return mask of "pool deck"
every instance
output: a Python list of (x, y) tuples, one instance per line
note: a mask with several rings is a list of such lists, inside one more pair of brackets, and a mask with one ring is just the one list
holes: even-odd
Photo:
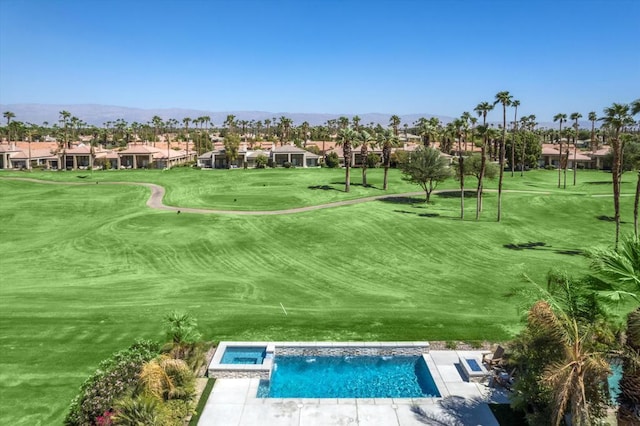
[(425, 357), (443, 398), (359, 399), (352, 398), (340, 399), (301, 399), (255, 398), (260, 379), (217, 379), (198, 424), (202, 426), (251, 426), (259, 424), (271, 426), (310, 426), (367, 425), (404, 426), (429, 424), (455, 426), (499, 426), (486, 403), (508, 403), (508, 392), (503, 389), (490, 387), (485, 383), (469, 382), (463, 375), (459, 363), (459, 356), (481, 359), (482, 351), (441, 351), (433, 350)]

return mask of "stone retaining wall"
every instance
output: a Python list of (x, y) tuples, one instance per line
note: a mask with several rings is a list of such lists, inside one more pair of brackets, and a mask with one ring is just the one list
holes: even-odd
[(395, 343), (370, 343), (336, 344), (326, 345), (318, 344), (307, 344), (302, 342), (293, 344), (275, 345), (275, 355), (278, 356), (418, 356), (429, 352), (429, 344), (425, 342)]
[(250, 378), (269, 379), (270, 375), (270, 370), (233, 370), (227, 369), (223, 370), (213, 369), (209, 369), (209, 377), (213, 377), (217, 379), (234, 378)]

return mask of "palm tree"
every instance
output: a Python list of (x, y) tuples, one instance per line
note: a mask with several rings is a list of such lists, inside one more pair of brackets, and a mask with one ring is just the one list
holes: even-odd
[(363, 187), (368, 186), (367, 181), (368, 156), (368, 152), (369, 144), (375, 141), (370, 133), (365, 130), (357, 132), (357, 140), (361, 147), (362, 174), (362, 183)]
[(283, 115), (280, 119), (280, 124), (282, 127), (282, 133), (281, 146), (288, 141), (290, 128), (293, 122), (292, 120), (284, 116)]
[(155, 144), (158, 139), (159, 131), (161, 130), (163, 122), (161, 117), (160, 117), (156, 115), (152, 117), (152, 121), (154, 129), (154, 137), (153, 146), (155, 146)]
[(15, 114), (13, 112), (9, 111), (6, 111), (3, 113), (3, 117), (7, 119), (7, 131), (8, 141), (10, 144), (11, 140), (11, 135), (9, 126), (11, 121), (11, 119), (15, 118)]
[(542, 380), (550, 386), (553, 397), (553, 406), (552, 423), (556, 426), (560, 425), (567, 411), (571, 413), (572, 423), (577, 426), (587, 426), (591, 424), (592, 406), (588, 396), (599, 391), (599, 384), (606, 380), (609, 370), (608, 364), (602, 354), (591, 347), (595, 336), (593, 324), (578, 323), (578, 319), (561, 311), (555, 313), (548, 301), (539, 301), (531, 309), (529, 313), (529, 321), (541, 332), (552, 337), (560, 347), (562, 353), (561, 358), (548, 365), (543, 374)]
[(640, 424), (640, 320), (640, 308), (637, 308), (629, 314), (627, 320), (625, 353), (623, 365), (623, 374), (619, 384), (620, 386), (620, 393), (618, 397), (618, 424), (621, 426), (630, 426)]
[(612, 106), (604, 109), (604, 116), (600, 119), (608, 126), (614, 130), (614, 134), (610, 141), (612, 147), (613, 155), (612, 175), (613, 183), (614, 207), (614, 217), (616, 225), (615, 238), (615, 247), (618, 247), (620, 224), (620, 182), (621, 170), (622, 145), (620, 142), (620, 132), (622, 128), (632, 122), (629, 105), (623, 104), (613, 103)]
[(188, 127), (190, 122), (192, 121), (191, 118), (187, 117), (186, 117), (181, 121), (183, 121), (185, 128), (186, 152), (187, 158), (188, 159), (189, 157), (189, 134)]
[(464, 152), (468, 151), (468, 137), (469, 123), (471, 122), (472, 118), (471, 114), (466, 111), (462, 113), (461, 117), (460, 117), (463, 122), (464, 136)]
[(559, 121), (559, 136), (558, 134), (559, 142), (559, 151), (558, 172), (558, 188), (562, 187), (561, 186), (561, 181), (562, 159), (562, 123), (567, 121), (567, 115), (563, 113), (557, 113), (553, 118), (553, 122)]
[[(208, 131), (208, 128), (211, 123), (211, 119), (210, 116), (206, 115), (200, 117), (200, 126), (202, 131), (202, 125), (203, 123), (205, 127), (205, 131), (203, 136), (204, 148), (202, 146), (202, 142), (200, 148), (203, 153), (206, 149), (209, 149), (210, 143), (210, 139)], [(199, 155), (202, 152), (198, 152)]]
[(494, 105), (488, 102), (482, 102), (473, 109), (478, 115), (482, 117), (483, 121), (482, 135), (483, 139), (481, 150), (481, 167), (480, 174), (478, 179), (477, 194), (476, 219), (478, 221), (482, 208), (482, 195), (483, 181), (486, 170), (486, 153), (488, 137), (487, 137), (489, 128), (487, 127), (486, 122), (487, 113), (493, 109)]
[(597, 141), (595, 135), (595, 122), (598, 120), (596, 112), (591, 111), (588, 115), (588, 118), (591, 122), (592, 126), (591, 131), (591, 149), (593, 152), (597, 151), (598, 147), (597, 146)]
[(456, 135), (458, 140), (458, 176), (460, 183), (461, 200), (460, 203), (461, 210), (460, 211), (460, 217), (462, 221), (464, 218), (464, 178), (465, 174), (464, 169), (464, 158), (462, 148), (461, 140), (463, 132), (464, 122), (464, 118), (460, 118), (453, 121), (452, 125), (455, 130)]
[(336, 145), (343, 147), (343, 151), (345, 170), (345, 192), (350, 192), (350, 172), (352, 152), (352, 145), (356, 140), (357, 134), (354, 130), (349, 127), (339, 129), (338, 134), (338, 139)]
[(390, 117), (389, 123), (390, 125), (393, 129), (394, 136), (398, 137), (398, 129), (401, 122), (400, 116), (394, 115)]
[(574, 145), (574, 151), (573, 174), (573, 185), (576, 186), (577, 164), (576, 160), (577, 154), (577, 138), (579, 129), (579, 125), (578, 120), (583, 117), (579, 112), (575, 112), (570, 115), (570, 119), (574, 120), (574, 127), (575, 133), (573, 141)]
[(520, 107), (520, 101), (518, 100), (513, 100), (511, 105), (515, 108), (514, 117), (514, 124), (513, 135), (514, 135), (512, 143), (511, 156), (511, 177), (514, 177), (515, 165), (515, 136), (518, 130), (517, 127), (517, 110), (519, 105)]
[(383, 183), (383, 190), (388, 190), (388, 170), (390, 166), (391, 148), (398, 145), (398, 139), (396, 135), (391, 131), (387, 130), (382, 130), (377, 133), (377, 144), (382, 147), (382, 152), (384, 172)]
[(512, 97), (508, 91), (503, 91), (496, 94), (494, 104), (501, 103), (503, 107), (503, 116), (502, 139), (500, 145), (499, 161), (500, 167), (498, 195), (498, 204), (497, 221), (500, 223), (502, 214), (502, 191), (504, 170), (505, 156), (506, 123), (506, 107), (512, 104)]
[(165, 355), (161, 355), (143, 365), (139, 377), (141, 385), (145, 393), (154, 397), (159, 400), (182, 399), (188, 398), (190, 394), (194, 392), (193, 383), (195, 380), (189, 367), (183, 359), (176, 359)]
[(360, 131), (360, 126), (361, 118), (357, 115), (356, 115), (352, 117), (352, 121), (353, 123), (354, 129), (356, 132)]

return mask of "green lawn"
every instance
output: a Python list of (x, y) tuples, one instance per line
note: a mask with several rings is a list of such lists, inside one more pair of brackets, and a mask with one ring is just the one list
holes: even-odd
[[(282, 216), (236, 216), (179, 214), (146, 208), (147, 188), (100, 185), (76, 186), (49, 185), (0, 180), (0, 424), (59, 424), (78, 387), (105, 357), (140, 337), (161, 339), (163, 315), (176, 308), (195, 315), (207, 340), (505, 340), (520, 327), (517, 307), (525, 301), (512, 290), (532, 286), (523, 279), (524, 274), (541, 283), (547, 271), (555, 265), (578, 275), (588, 270), (585, 257), (562, 253), (612, 243), (614, 224), (601, 218), (613, 215), (611, 198), (585, 196), (609, 191), (610, 184), (586, 183), (558, 194), (504, 194), (504, 223), (495, 223), (496, 194), (487, 194), (484, 217), (479, 223), (472, 220), (475, 199), (468, 198), (469, 220), (457, 221), (459, 199), (435, 195), (433, 205), (381, 201)], [(355, 187), (353, 193), (307, 188), (326, 185), (339, 190), (340, 170), (170, 171), (95, 172), (94, 179), (148, 181), (167, 185), (169, 204), (236, 208), (231, 196), (246, 209), (274, 209), (321, 203), (352, 197), (382, 193), (380, 189)], [(531, 172), (524, 177), (507, 178), (507, 188), (555, 192), (555, 172)], [(78, 181), (76, 172), (48, 173), (0, 174)], [(392, 171), (391, 191), (416, 191)], [(511, 250), (503, 245), (542, 242), (547, 245), (533, 250)], [(592, 172), (582, 175), (583, 182), (606, 182), (612, 175)], [(622, 197), (623, 219), (631, 223), (633, 197)], [(374, 170), (372, 180), (378, 187), (382, 170)], [(633, 192), (632, 175), (622, 190)], [(229, 190), (235, 192), (221, 200), (217, 196)], [(625, 223), (622, 230), (629, 232), (633, 225)]]

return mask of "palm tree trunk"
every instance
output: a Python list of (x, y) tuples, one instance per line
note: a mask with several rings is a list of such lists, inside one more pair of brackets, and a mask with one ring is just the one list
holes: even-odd
[(524, 134), (522, 140), (521, 160), (521, 178), (523, 175), (525, 164), (525, 157), (526, 139)]
[(345, 192), (350, 192), (350, 166), (347, 164), (345, 167), (346, 172), (345, 183)]
[(363, 187), (367, 187), (367, 148), (366, 143), (364, 143), (361, 149), (362, 167), (362, 181)]
[(387, 190), (388, 186), (388, 173), (389, 165), (385, 164), (384, 169), (383, 186), (383, 190)]
[(573, 173), (573, 185), (576, 186), (577, 172), (577, 164), (576, 160), (577, 154), (577, 144), (575, 139), (574, 142), (574, 154)]
[(634, 202), (634, 231), (635, 239), (638, 240), (638, 211), (640, 199), (640, 172), (639, 170), (636, 188), (636, 192)]
[(506, 104), (503, 104), (503, 134), (502, 139), (500, 145), (500, 150), (499, 154), (500, 160), (499, 186), (498, 191), (498, 202), (497, 221), (500, 222), (502, 215), (501, 209), (502, 205), (502, 190), (504, 173), (505, 151), (506, 124)]
[(461, 154), (459, 158), (460, 177), (461, 199), (461, 220), (465, 219), (464, 218), (464, 158)]
[(477, 193), (476, 214), (476, 220), (479, 220), (480, 214), (482, 210), (482, 194), (483, 182), (486, 166), (486, 137), (483, 138), (483, 143), (481, 151), (481, 168), (479, 178), (478, 177)]
[(562, 187), (561, 186), (561, 181), (562, 161), (562, 142), (560, 139), (559, 150), (558, 169), (558, 188)]
[(613, 149), (613, 160), (612, 175), (613, 183), (614, 205), (614, 218), (616, 227), (615, 234), (615, 249), (617, 250), (619, 241), (620, 223), (620, 207), (619, 203), (620, 193), (620, 159), (620, 144), (618, 138), (618, 132), (616, 132), (615, 141), (612, 141)]

